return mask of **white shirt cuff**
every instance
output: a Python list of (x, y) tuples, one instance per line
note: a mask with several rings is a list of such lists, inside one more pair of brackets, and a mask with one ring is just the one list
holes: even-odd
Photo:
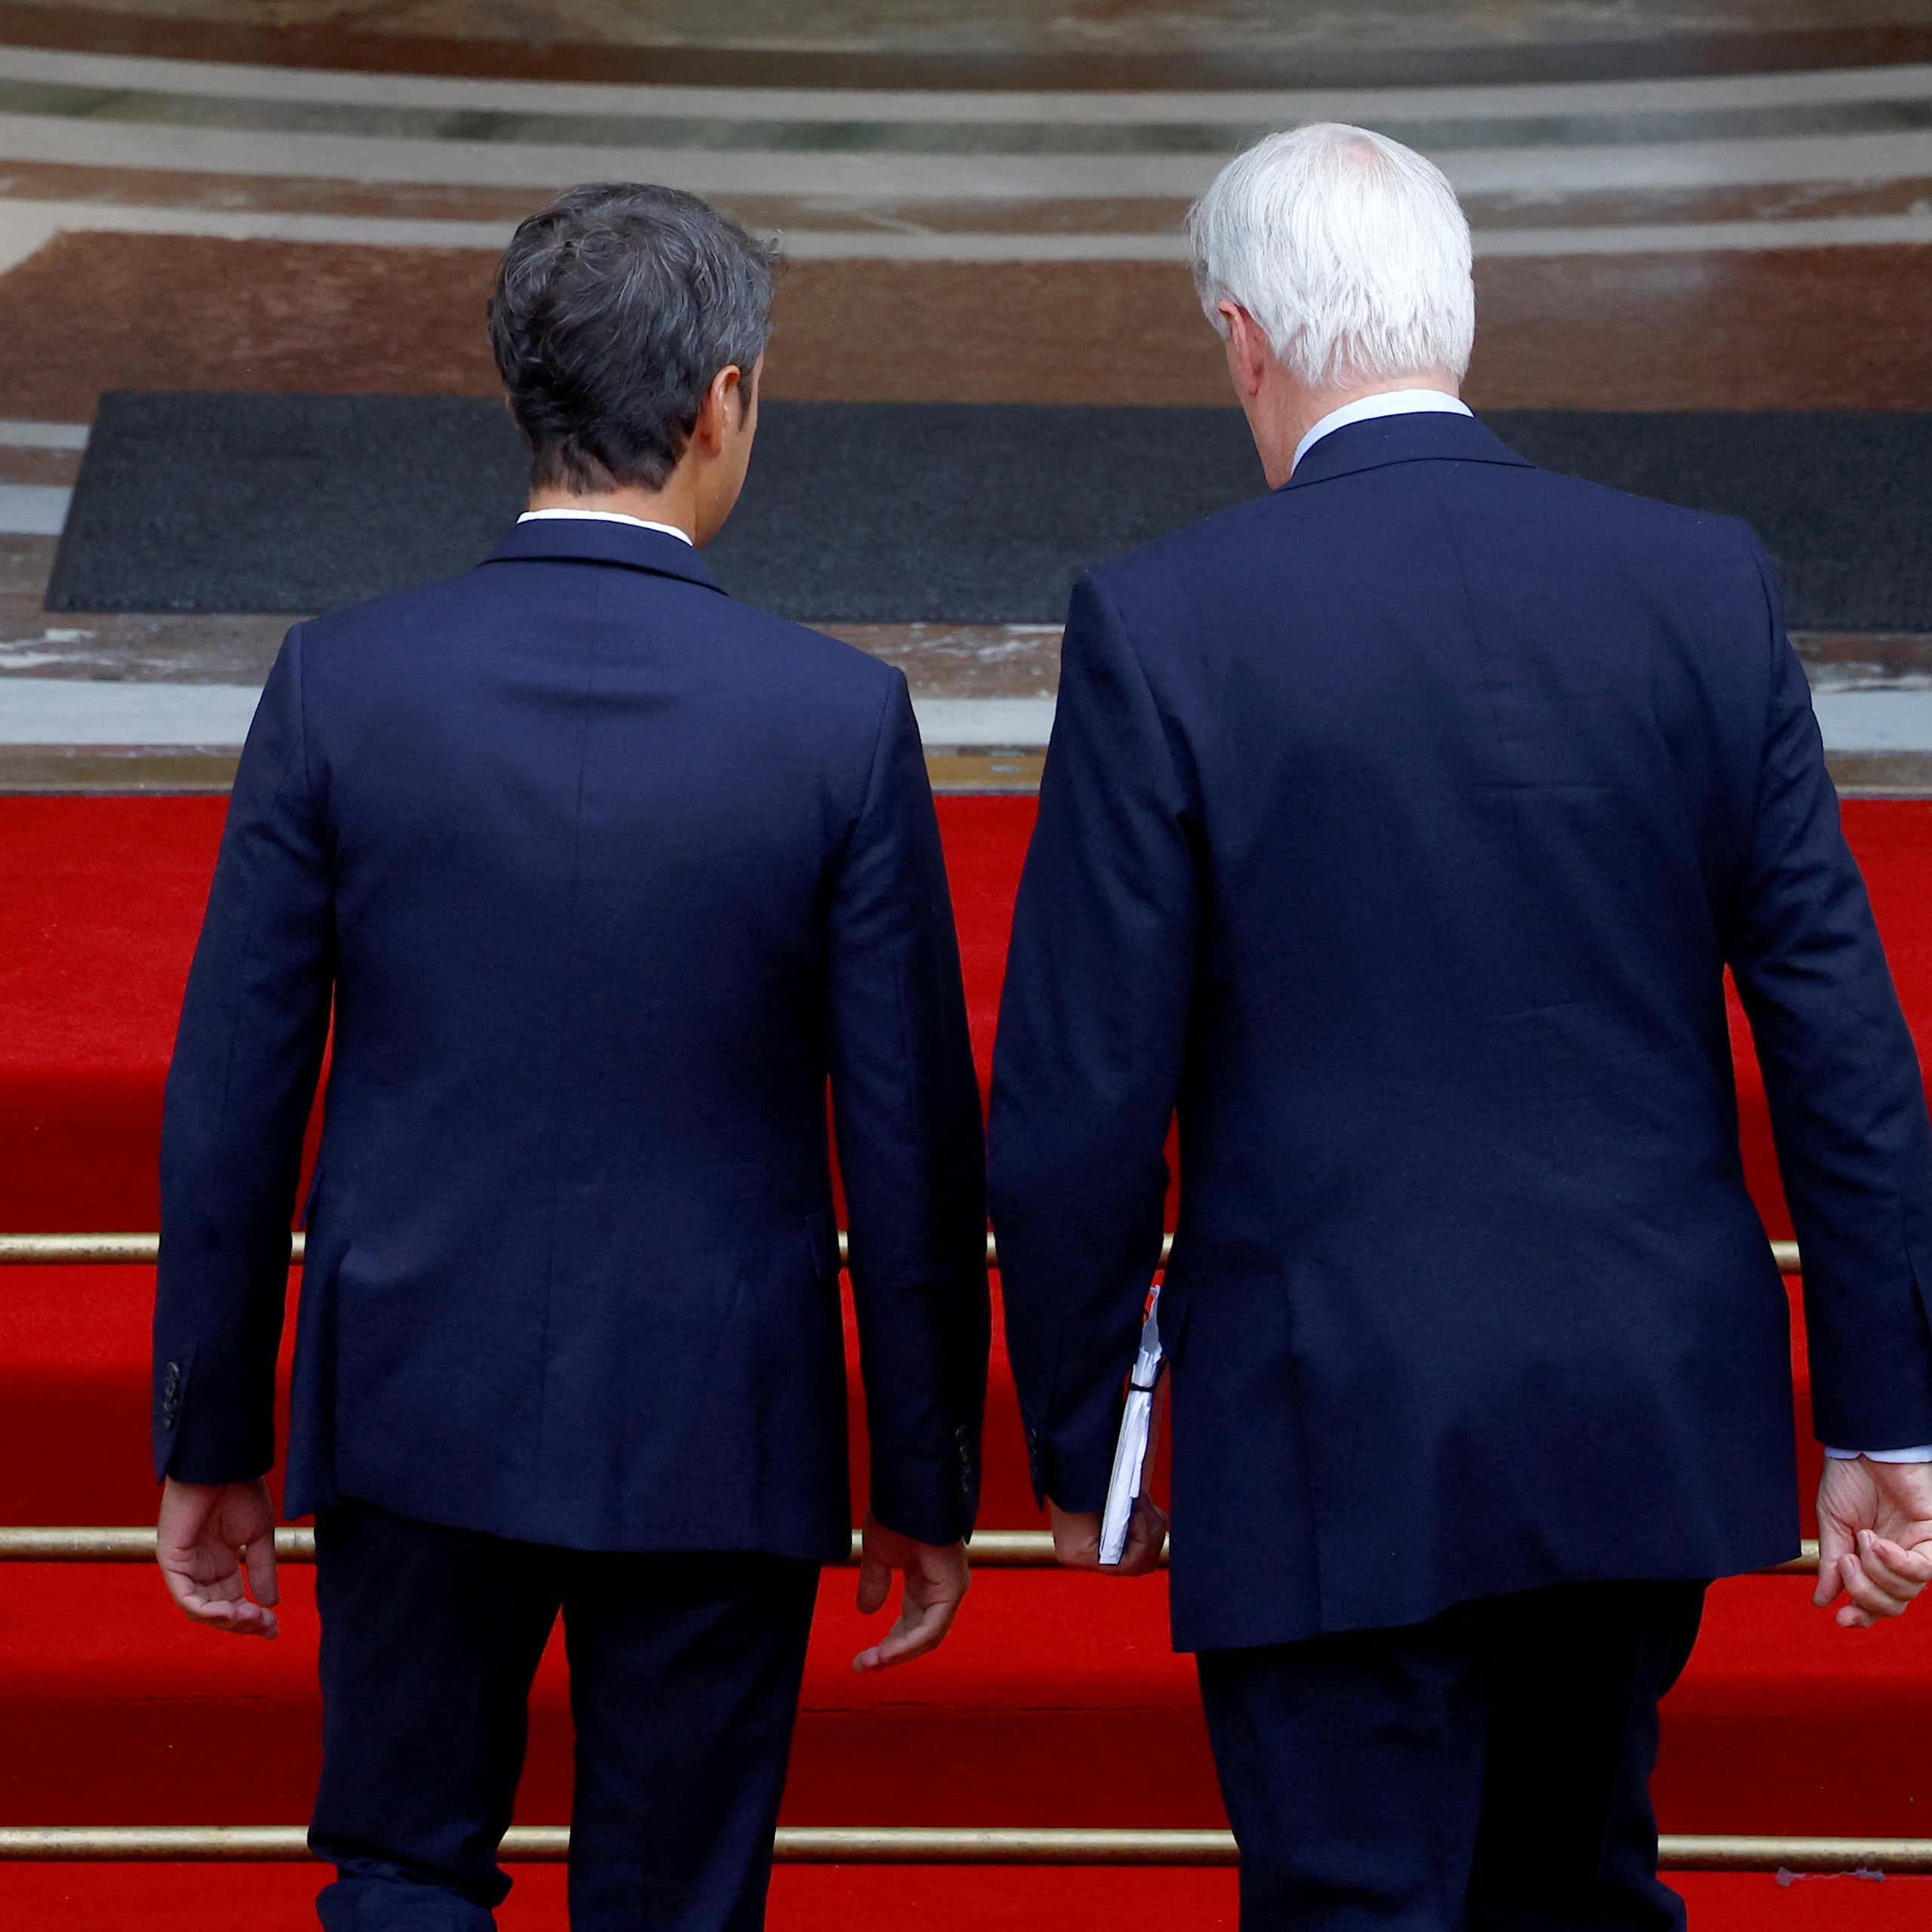
[(1826, 1447), (1824, 1452), (1827, 1459), (1847, 1460), (1863, 1458), (1874, 1462), (1897, 1464), (1932, 1463), (1932, 1444), (1909, 1448), (1879, 1451), (1859, 1451)]

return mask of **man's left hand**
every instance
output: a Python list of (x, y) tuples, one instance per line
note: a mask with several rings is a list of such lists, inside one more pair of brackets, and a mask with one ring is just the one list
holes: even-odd
[(158, 1524), (157, 1553), (163, 1577), (174, 1601), (191, 1620), (236, 1635), (274, 1638), (279, 1630), (275, 1608), (279, 1596), (274, 1543), (275, 1512), (265, 1480), (214, 1486), (184, 1484), (170, 1478), (165, 1487)]
[(1143, 1496), (1136, 1503), (1121, 1561), (1116, 1565), (1103, 1565), (1100, 1561), (1102, 1517), (1097, 1514), (1067, 1512), (1048, 1502), (1056, 1558), (1064, 1567), (1097, 1571), (1110, 1576), (1129, 1577), (1149, 1574), (1159, 1566), (1168, 1529), (1168, 1518), (1150, 1499)]

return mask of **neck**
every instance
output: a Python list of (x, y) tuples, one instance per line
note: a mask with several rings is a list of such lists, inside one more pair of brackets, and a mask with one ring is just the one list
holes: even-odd
[(1426, 389), (1460, 399), (1458, 380), (1446, 370), (1435, 368), (1371, 382), (1344, 384), (1314, 389), (1283, 383), (1275, 396), (1258, 395), (1251, 417), (1270, 488), (1278, 487), (1291, 473), (1294, 453), (1309, 431), (1337, 410), (1368, 397), (1413, 389)]
[(594, 511), (629, 516), (678, 528), (694, 538), (698, 535), (700, 518), (696, 492), (681, 465), (660, 491), (628, 486), (601, 491), (575, 492), (560, 488), (540, 488), (533, 491), (526, 507), (531, 510)]

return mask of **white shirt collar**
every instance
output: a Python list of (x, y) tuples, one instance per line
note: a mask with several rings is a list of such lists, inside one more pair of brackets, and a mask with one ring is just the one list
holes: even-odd
[(1411, 413), (1450, 413), (1469, 416), (1473, 413), (1460, 400), (1444, 392), (1427, 389), (1407, 389), (1367, 395), (1346, 404), (1319, 420), (1301, 439), (1294, 453), (1291, 469), (1299, 467), (1304, 457), (1315, 443), (1335, 430), (1358, 422)]
[(673, 537), (690, 546), (694, 547), (692, 537), (681, 528), (667, 524), (639, 518), (624, 513), (597, 510), (552, 508), (522, 512), (518, 520), (519, 523), (533, 521), (569, 518), (600, 521), (633, 526)]

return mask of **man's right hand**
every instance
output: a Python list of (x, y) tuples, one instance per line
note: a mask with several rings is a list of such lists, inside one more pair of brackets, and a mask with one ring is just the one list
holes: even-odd
[(1844, 1629), (1870, 1629), (1879, 1619), (1899, 1617), (1932, 1580), (1932, 1463), (1890, 1463), (1858, 1460), (1827, 1459), (1819, 1493), (1820, 1573), (1814, 1604), (1822, 1609), (1844, 1596), (1835, 1620)]
[(904, 1587), (900, 1617), (882, 1641), (854, 1657), (854, 1669), (861, 1673), (876, 1672), (912, 1660), (935, 1650), (950, 1631), (970, 1584), (970, 1567), (964, 1543), (942, 1546), (924, 1544), (891, 1530), (869, 1514), (863, 1528), (857, 1606), (863, 1616), (874, 1616), (887, 1604), (894, 1573), (903, 1575)]

